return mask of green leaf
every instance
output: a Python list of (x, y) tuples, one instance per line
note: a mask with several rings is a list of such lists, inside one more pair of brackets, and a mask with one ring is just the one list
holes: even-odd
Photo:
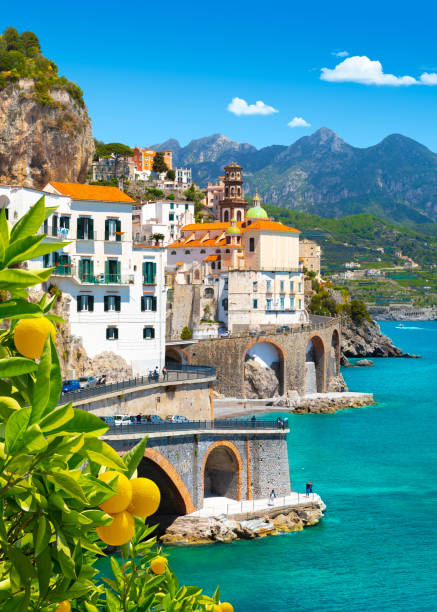
[(50, 410), (56, 407), (59, 401), (60, 396), (62, 388), (62, 375), (60, 366), (59, 359), (56, 348), (50, 334), (49, 338), (51, 349), (51, 361), (50, 384), (50, 395), (49, 400), (46, 406), (46, 411)]
[(83, 516), (96, 526), (105, 525), (109, 525), (113, 521), (113, 517), (101, 510), (85, 510), (81, 512)]
[(16, 288), (26, 288), (46, 281), (50, 278), (53, 268), (46, 269), (35, 270), (15, 269), (5, 269), (0, 272), (0, 289), (12, 290)]
[(83, 503), (87, 505), (88, 501), (80, 485), (70, 476), (64, 472), (51, 472), (46, 475), (48, 480), (52, 482), (67, 493), (72, 497), (77, 499)]
[(4, 256), (5, 251), (9, 244), (9, 231), (8, 222), (6, 218), (5, 206), (3, 206), (0, 213), (0, 261), (3, 262)]
[(102, 435), (107, 431), (108, 427), (101, 419), (93, 414), (80, 409), (74, 409), (74, 418), (57, 430), (51, 433), (53, 434), (62, 435), (71, 433), (75, 434), (79, 432), (83, 433), (86, 438), (91, 437), (97, 437)]
[(48, 592), (52, 570), (52, 563), (51, 558), (50, 549), (47, 545), (44, 549), (36, 559), (36, 564), (38, 577), (40, 596), (41, 599), (44, 599)]
[(57, 536), (56, 540), (57, 548), (57, 557), (63, 573), (67, 577), (72, 579), (76, 578), (75, 565), (71, 555), (71, 552), (65, 537), (61, 530), (57, 528)]
[(114, 449), (102, 440), (95, 438), (87, 438), (81, 453), (84, 453), (88, 458), (105, 466), (119, 470), (125, 470), (126, 468), (122, 459)]
[[(68, 246), (72, 242), (42, 242), (44, 243), (36, 244), (30, 248), (26, 251), (16, 255), (12, 260), (8, 262), (8, 265), (11, 265), (15, 263), (29, 260), (44, 256), (45, 255), (55, 251), (59, 251)], [(28, 240), (34, 237), (29, 237), (24, 240)], [(44, 239), (44, 236), (40, 237)]]
[(3, 378), (9, 378), (32, 372), (34, 372), (38, 367), (37, 363), (33, 360), (22, 357), (11, 357), (9, 358), (0, 359), (0, 376)]
[(126, 470), (125, 475), (130, 479), (134, 473), (138, 466), (144, 456), (144, 452), (147, 444), (148, 437), (145, 437), (137, 444), (125, 454), (122, 458), (126, 466)]
[(24, 586), (31, 580), (35, 577), (35, 572), (34, 568), (27, 557), (21, 552), (21, 550), (13, 546), (8, 546), (6, 550), (6, 554), (14, 566), (17, 570), (20, 578), (21, 584)]
[(70, 403), (60, 407), (54, 410), (48, 414), (41, 420), (40, 425), (41, 430), (45, 433), (53, 430), (60, 427), (72, 419), (74, 415), (74, 411), (71, 402)]
[(0, 319), (11, 318), (20, 318), (24, 314), (35, 314), (42, 313), (41, 307), (37, 304), (21, 299), (17, 299), (13, 300), (9, 300), (0, 304)]
[(44, 347), (36, 374), (36, 380), (35, 382), (32, 403), (32, 409), (30, 422), (34, 423), (39, 421), (44, 412), (49, 399), (50, 387), (51, 357), (52, 357), (50, 341), (51, 336), (49, 333)]
[(26, 407), (12, 414), (8, 420), (5, 431), (5, 452), (10, 455), (16, 453), (21, 446), (23, 437), (29, 426), (30, 417), (31, 411), (31, 407)]
[(13, 243), (6, 249), (4, 259), (4, 266), (9, 265), (10, 266), (15, 263), (29, 259), (27, 255), (32, 249), (36, 245), (40, 243), (43, 239), (45, 235), (31, 235), (16, 241)]
[(21, 239), (34, 234), (39, 230), (45, 219), (45, 198), (43, 195), (28, 211), (14, 226), (11, 231), (10, 238), (11, 243), (19, 239)]
[(51, 536), (51, 532), (50, 525), (47, 519), (42, 515), (38, 520), (38, 524), (36, 532), (34, 545), (35, 547), (35, 557), (37, 557), (45, 550), (48, 545), (50, 541)]

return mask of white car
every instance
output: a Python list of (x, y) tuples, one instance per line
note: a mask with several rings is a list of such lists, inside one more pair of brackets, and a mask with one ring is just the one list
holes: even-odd
[(117, 415), (115, 416), (114, 417), (114, 421), (115, 425), (126, 425), (131, 424), (131, 420), (129, 416), (125, 415)]

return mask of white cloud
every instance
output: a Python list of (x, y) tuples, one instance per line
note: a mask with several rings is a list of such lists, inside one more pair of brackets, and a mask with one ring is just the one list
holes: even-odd
[(420, 80), (422, 84), (431, 86), (436, 85), (437, 85), (437, 73), (429, 73), (425, 72), (420, 76)]
[(301, 117), (300, 117), (295, 116), (287, 125), (292, 128), (299, 127), (309, 127), (312, 125), (309, 123)]
[(226, 109), (237, 116), (246, 115), (269, 115), (275, 113), (279, 111), (261, 101), (258, 101), (254, 104), (249, 104), (243, 99), (236, 97), (234, 97)]
[(350, 54), (349, 53), (348, 51), (339, 51), (337, 52), (331, 52), (331, 55), (341, 58), (342, 57), (346, 57)]
[(346, 59), (338, 64), (334, 69), (322, 68), (320, 78), (325, 81), (336, 82), (352, 82), (370, 85), (393, 86), (408, 86), (420, 83), (414, 77), (408, 76), (402, 76), (398, 77), (394, 75), (384, 73), (381, 62), (371, 60), (366, 56), (354, 56)]

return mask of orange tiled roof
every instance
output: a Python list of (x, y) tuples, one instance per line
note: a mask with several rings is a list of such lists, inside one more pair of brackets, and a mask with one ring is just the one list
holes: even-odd
[[(220, 229), (224, 230), (231, 224), (228, 222), (212, 222), (210, 223), (199, 223), (191, 224), (187, 225), (182, 228), (185, 231), (199, 231), (204, 230), (206, 231), (216, 229)], [(236, 224), (241, 226), (241, 222)]]
[(70, 196), (72, 199), (96, 201), (133, 203), (136, 201), (116, 187), (103, 186), (97, 185), (89, 185), (76, 183), (56, 182), (52, 181), (48, 184), (53, 187), (62, 195)]
[(217, 261), (219, 259), (219, 255), (209, 255), (203, 260), (206, 261)]
[(258, 220), (253, 222), (242, 230), (245, 231), (258, 230), (278, 231), (296, 233), (301, 233), (300, 231), (294, 228), (290, 227), (278, 222), (267, 220)]
[(183, 248), (203, 247), (201, 248), (208, 247), (218, 247), (231, 246), (226, 244), (225, 238), (219, 241), (215, 240), (211, 240), (203, 241), (199, 240), (183, 241), (185, 240), (175, 242), (168, 245), (166, 248), (185, 247)]

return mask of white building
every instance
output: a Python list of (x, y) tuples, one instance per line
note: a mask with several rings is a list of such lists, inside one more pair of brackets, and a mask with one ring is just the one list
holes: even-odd
[(194, 222), (194, 204), (191, 202), (173, 202), (166, 200), (161, 201), (143, 202), (140, 204), (134, 204), (133, 209), (133, 235), (136, 242), (147, 242), (152, 234), (160, 234), (164, 235), (163, 245), (168, 244), (179, 237), (181, 228), (186, 225)]
[(64, 239), (72, 243), (62, 250), (30, 262), (32, 267), (56, 266), (50, 281), (71, 297), (69, 320), (72, 334), (81, 338), (85, 349), (90, 358), (104, 351), (111, 351), (123, 357), (132, 367), (134, 375), (143, 374), (157, 367), (162, 368), (165, 361), (165, 325), (166, 291), (164, 280), (165, 253), (161, 246), (134, 246), (132, 240), (132, 199), (115, 187), (107, 187), (51, 182), (43, 189), (46, 193), (26, 188), (15, 188), (0, 186), (0, 205), (7, 204), (9, 221), (13, 222), (20, 217), (44, 194), (47, 206), (57, 206), (57, 210), (45, 223), (41, 231), (48, 234), (47, 240)]

